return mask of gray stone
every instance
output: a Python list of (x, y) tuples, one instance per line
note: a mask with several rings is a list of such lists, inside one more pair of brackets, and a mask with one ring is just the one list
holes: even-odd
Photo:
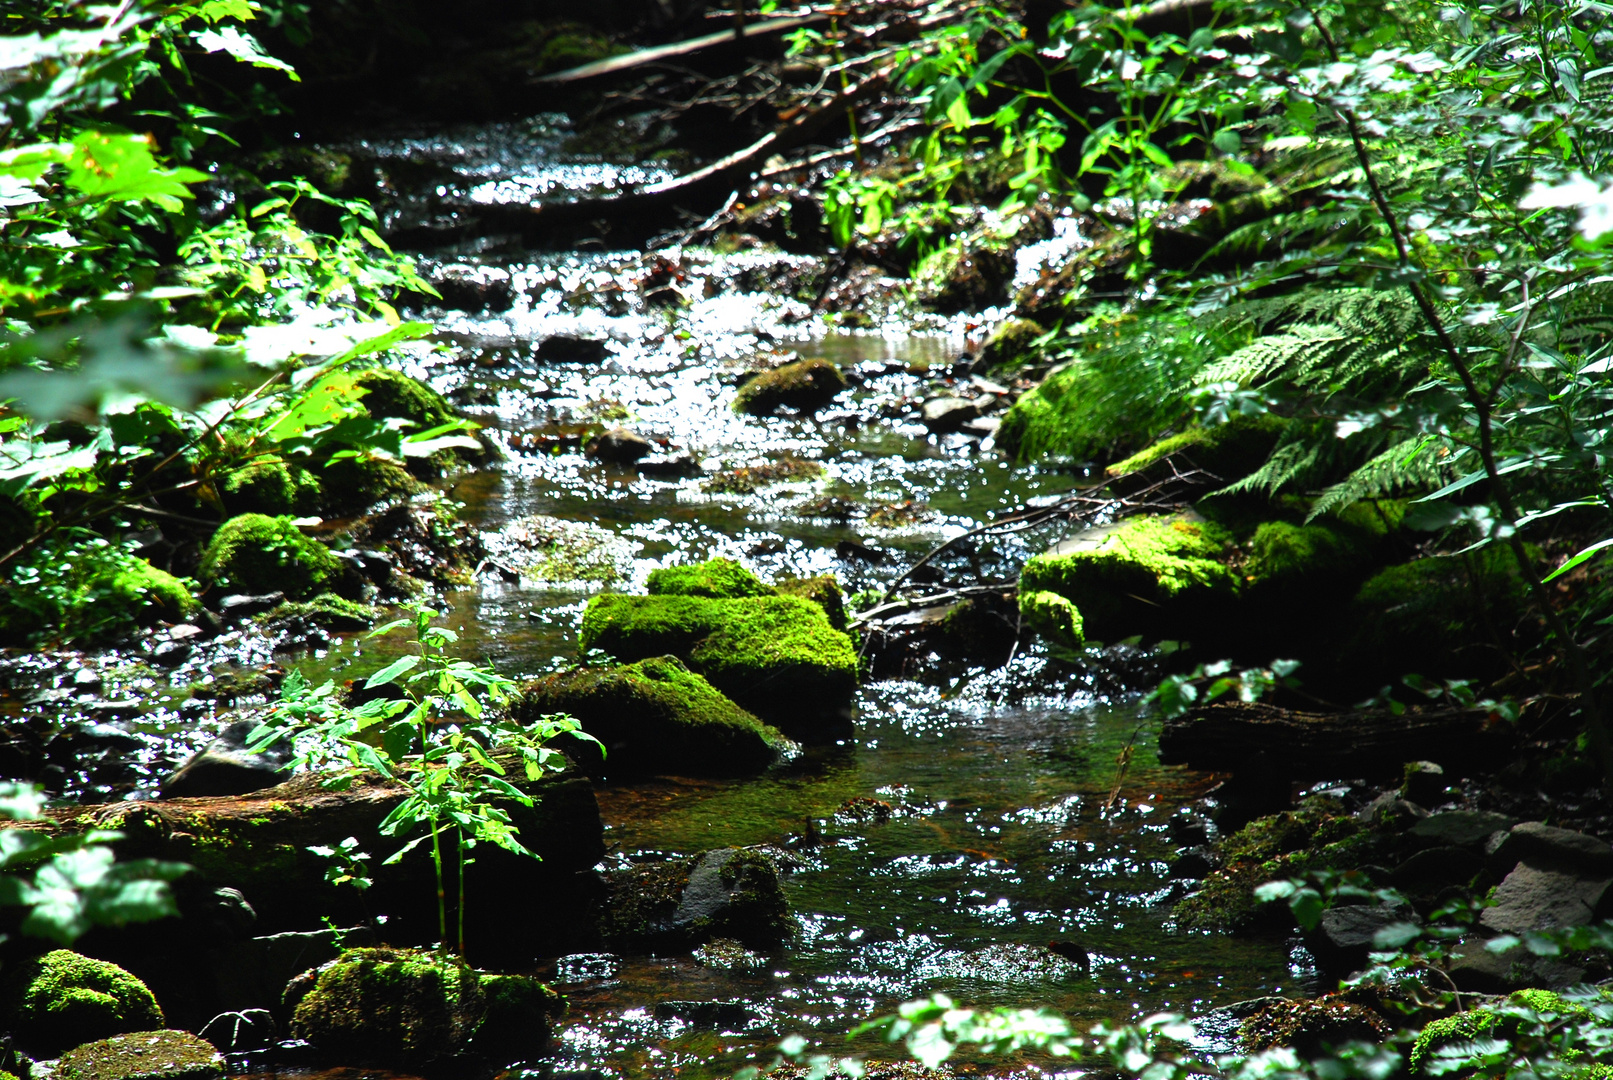
[(1469, 847), (1480, 850), (1485, 840), (1496, 831), (1510, 829), (1517, 821), (1504, 815), (1479, 811), (1447, 811), (1430, 815), (1407, 830), (1406, 837), (1414, 848), (1451, 847)]
[(958, 431), (968, 422), (980, 416), (980, 408), (975, 401), (954, 397), (942, 397), (926, 401), (922, 408), (922, 422), (931, 433), (944, 434)]
[(1517, 934), (1532, 930), (1585, 925), (1592, 921), (1613, 878), (1602, 876), (1588, 877), (1563, 864), (1532, 857), (1522, 861), (1495, 889), (1493, 906), (1482, 912), (1481, 924), (1494, 931)]
[(1376, 934), (1392, 926), (1417, 920), (1415, 915), (1405, 909), (1383, 905), (1343, 905), (1330, 908), (1323, 912), (1320, 922), (1306, 937), (1307, 944), (1325, 970), (1348, 972), (1365, 964), (1369, 952), (1374, 951)]
[(201, 1028), (198, 1036), (223, 1053), (238, 1053), (271, 1048), (277, 1040), (276, 1026), (270, 1013), (264, 1009), (249, 1009), (238, 1012), (228, 1012), (216, 1016)]
[(1001, 419), (997, 417), (977, 417), (967, 421), (958, 429), (966, 434), (983, 437), (990, 437), (996, 435), (1001, 423)]
[(231, 795), (249, 793), (283, 783), (287, 776), (280, 770), (291, 759), (292, 749), (283, 742), (261, 753), (249, 753), (246, 748), (248, 735), (258, 726), (256, 720), (242, 720), (229, 725), (212, 741), (186, 761), (163, 781), (161, 793), (164, 798)]
[(231, 594), (222, 598), (219, 603), (219, 612), (221, 617), (227, 620), (240, 620), (270, 611), (284, 603), (286, 598), (283, 592), (277, 591), (258, 595), (238, 594)]
[(1539, 858), (1568, 866), (1585, 873), (1613, 875), (1613, 846), (1600, 839), (1580, 832), (1547, 826), (1539, 822), (1523, 822), (1513, 827), (1498, 846), (1494, 854), (1501, 859)]
[(1445, 801), (1445, 793), (1448, 782), (1443, 768), (1436, 763), (1427, 761), (1416, 761), (1405, 764), (1404, 779), (1399, 793), (1412, 803), (1428, 807), (1436, 806)]
[(260, 1008), (279, 1006), (287, 984), (298, 975), (337, 958), (344, 949), (374, 944), (374, 934), (366, 928), (279, 933), (247, 939), (212, 951), (218, 1005), (228, 1010), (243, 1012)]
[(1457, 987), (1464, 991), (1483, 993), (1503, 993), (1515, 990), (1534, 987), (1559, 990), (1582, 982), (1586, 974), (1584, 969), (1533, 955), (1521, 944), (1501, 954), (1490, 952), (1482, 939), (1468, 939), (1453, 948), (1446, 970)]
[(1484, 866), (1484, 858), (1467, 847), (1442, 846), (1422, 849), (1394, 868), (1389, 877), (1389, 883), (1397, 888), (1425, 895), (1432, 895), (1449, 886), (1468, 884)]
[(1397, 791), (1389, 791), (1381, 794), (1355, 814), (1356, 819), (1368, 824), (1377, 823), (1382, 817), (1389, 826), (1403, 829), (1420, 820), (1430, 816), (1429, 811), (1415, 804), (1400, 798)]
[(588, 441), (584, 448), (585, 456), (609, 463), (630, 464), (653, 453), (653, 445), (648, 439), (636, 432), (623, 428), (616, 428), (604, 432)]

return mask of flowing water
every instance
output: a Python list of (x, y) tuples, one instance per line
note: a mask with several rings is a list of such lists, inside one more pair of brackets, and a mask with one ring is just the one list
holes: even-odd
[[(1167, 862), (1193, 834), (1205, 778), (1159, 765), (1134, 703), (1151, 670), (1148, 658), (1113, 649), (1104, 661), (1072, 666), (1024, 643), (1006, 669), (936, 663), (915, 680), (870, 682), (860, 690), (855, 735), (757, 779), (716, 781), (669, 778), (600, 788), (613, 859), (697, 852), (728, 844), (778, 845), (792, 868), (785, 885), (800, 925), (795, 940), (752, 970), (718, 970), (686, 957), (519, 957), (563, 986), (573, 1005), (543, 1070), (601, 1069), (608, 1075), (725, 1076), (793, 1031), (819, 1035), (838, 1050), (838, 1035), (914, 996), (941, 990), (968, 1004), (1054, 1007), (1084, 1023), (1203, 1008), (1297, 987), (1306, 977), (1280, 945), (1172, 931), (1167, 911), (1189, 886), (1170, 877)], [(500, 315), (432, 312), (442, 331), (410, 364), (515, 449), (500, 467), (461, 478), (451, 487), (468, 520), (492, 535), (532, 513), (600, 525), (625, 543), (624, 588), (635, 588), (652, 567), (725, 554), (764, 576), (834, 572), (851, 592), (878, 586), (941, 539), (1076, 483), (1069, 473), (1012, 466), (975, 438), (930, 436), (913, 417), (911, 405), (947, 385), (974, 324), (902, 315), (897, 281), (869, 333), (835, 331), (791, 290), (812, 268), (812, 260), (762, 251), (530, 252), (509, 239), (458, 240), (441, 261), (508, 275), (513, 305)], [(554, 120), (347, 145), (395, 180), (387, 218), (396, 229), (432, 227), (477, 201), (552, 198), (647, 179), (602, 157), (568, 153), (564, 130)], [(586, 590), (509, 583), (490, 571), (451, 601), (465, 652), (513, 674), (537, 674), (571, 658)], [(717, 470), (797, 456), (823, 463), (826, 475), (740, 496), (707, 495), (699, 478), (657, 478), (585, 459), (575, 436), (597, 421), (626, 425)], [(730, 409), (738, 373), (790, 355), (828, 357), (855, 374), (859, 385), (814, 417), (744, 418)], [(964, 547), (942, 569), (969, 579), (1010, 581), (1023, 558), (1059, 537), (1049, 534)], [(1090, 977), (1050, 979), (978, 950), (995, 944), (1077, 942), (1091, 957)], [(321, 656), (280, 660), (351, 677), (386, 661), (387, 648), (351, 641)], [(605, 341), (602, 357), (583, 363), (548, 359), (541, 343), (560, 335)], [(670, 999), (739, 1002), (708, 1027), (654, 1009)], [(1133, 742), (1135, 754), (1110, 806), (1119, 754)], [(849, 1048), (878, 1053), (873, 1035)]]

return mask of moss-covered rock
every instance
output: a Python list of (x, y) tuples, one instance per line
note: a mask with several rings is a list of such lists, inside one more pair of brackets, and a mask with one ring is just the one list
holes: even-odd
[(1136, 635), (1187, 637), (1210, 625), (1239, 592), (1241, 582), (1227, 564), (1231, 537), (1215, 524), (1183, 515), (1129, 517), (1115, 524), (1086, 530), (1029, 561), (1021, 573), (1020, 592), (1031, 606), (1030, 617), (1042, 619), (1073, 637), (1075, 625), (1065, 612), (1037, 594), (1052, 593), (1067, 600), (1077, 610), (1083, 635), (1109, 643)]
[(60, 948), (22, 963), (6, 975), (0, 998), (5, 1019), (19, 1046), (37, 1057), (52, 1057), (80, 1044), (121, 1034), (163, 1027), (164, 1016), (156, 1000), (144, 983), (121, 967)]
[(834, 575), (818, 575), (803, 578), (788, 577), (777, 580), (774, 587), (779, 595), (796, 596), (818, 605), (824, 612), (833, 628), (844, 632), (848, 626), (844, 592)]
[(427, 490), (426, 486), (403, 466), (380, 457), (349, 457), (331, 461), (323, 466), (320, 475), (323, 494), (322, 507), (325, 514), (335, 517), (343, 517), (361, 513), (380, 503), (403, 501)]
[(726, 470), (718, 473), (702, 483), (701, 490), (709, 494), (727, 494), (738, 495), (751, 494), (771, 485), (796, 481), (815, 480), (823, 476), (825, 470), (821, 462), (787, 456), (778, 460)]
[(219, 1080), (224, 1074), (222, 1057), (211, 1044), (188, 1032), (173, 1030), (153, 1030), (126, 1034), (81, 1045), (63, 1054), (51, 1076), (56, 1080)]
[(544, 714), (566, 713), (581, 721), (584, 730), (606, 746), (605, 759), (588, 743), (567, 744), (567, 752), (593, 775), (630, 776), (663, 773), (724, 776), (754, 773), (795, 752), (795, 744), (774, 728), (734, 704), (673, 656), (665, 656), (615, 668), (580, 668), (548, 676), (527, 685), (514, 714), (527, 723)]
[(375, 624), (381, 614), (380, 609), (343, 598), (333, 593), (328, 592), (317, 595), (306, 601), (283, 603), (260, 617), (260, 621), (271, 626), (288, 626), (294, 624), (310, 625), (336, 632), (363, 630)]
[(480, 973), (453, 955), (391, 948), (353, 949), (316, 972), (311, 984), (292, 983), (301, 999), (287, 1002), (292, 1008), (291, 1035), (306, 1040), (326, 1056), (346, 1062), (415, 1069), (467, 1054), (494, 1058), (539, 1052), (547, 1042), (551, 1020), (564, 1010), (560, 996), (531, 978)]
[(1269, 1005), (1245, 1020), (1240, 1028), (1240, 1037), (1247, 1051), (1258, 1053), (1281, 1047), (1293, 1047), (1307, 1058), (1318, 1057), (1349, 1042), (1383, 1043), (1394, 1034), (1395, 1028), (1368, 1007), (1350, 1002), (1324, 999), (1281, 1002)]
[(667, 655), (677, 656), (735, 702), (793, 734), (812, 735), (825, 719), (844, 715), (849, 709), (856, 685), (857, 659), (849, 637), (833, 628), (821, 607), (795, 596), (767, 596), (737, 599), (668, 595), (637, 597), (614, 594), (593, 598), (584, 614), (578, 643), (584, 650), (598, 648), (626, 662)]
[(1084, 623), (1081, 613), (1073, 603), (1058, 593), (1045, 590), (1020, 592), (1020, 611), (1022, 620), (1027, 627), (1044, 638), (1070, 648), (1081, 648), (1086, 642)]
[(1180, 433), (1161, 440), (1143, 450), (1108, 467), (1105, 473), (1113, 478), (1143, 471), (1173, 455), (1180, 455), (1213, 474), (1225, 485), (1247, 476), (1264, 464), (1288, 425), (1287, 419), (1268, 414), (1256, 417), (1239, 417), (1217, 426), (1195, 425)]
[(588, 522), (567, 520), (537, 513), (512, 521), (496, 532), (483, 535), (483, 543), (489, 556), (500, 568), (516, 573), (524, 584), (582, 588), (613, 584), (630, 577), (636, 546), (605, 527)]
[(650, 572), (647, 581), (647, 591), (652, 595), (677, 595), (729, 599), (773, 595), (775, 591), (738, 563), (730, 559), (716, 558), (698, 564), (661, 568)]
[(764, 852), (740, 848), (724, 848), (698, 855), (629, 867), (607, 874), (601, 929), (618, 946), (658, 951), (689, 948), (718, 938), (736, 941), (753, 949), (770, 949), (788, 939), (794, 924), (782, 890), (777, 863)]
[(200, 607), (186, 582), (98, 536), (90, 541), (41, 546), (11, 571), (11, 581), (0, 587), (0, 642), (22, 644), (39, 641), (109, 641), (138, 626), (164, 620), (175, 622), (191, 617)]
[(457, 417), (444, 398), (420, 382), (400, 372), (387, 368), (377, 368), (359, 372), (355, 377), (356, 384), (365, 391), (361, 402), (371, 416), (378, 419), (400, 419), (408, 421), (417, 430), (428, 430), (454, 421)]
[(782, 408), (790, 408), (807, 414), (821, 409), (847, 388), (847, 380), (836, 365), (826, 360), (814, 358), (794, 362), (756, 375), (740, 387), (733, 406), (736, 412), (758, 415), (772, 415)]
[(1015, 368), (1033, 362), (1038, 358), (1033, 350), (1035, 342), (1047, 333), (1043, 327), (1030, 320), (1016, 317), (1008, 319), (994, 330), (980, 351), (980, 363), (988, 370)]
[(198, 572), (202, 580), (210, 585), (253, 593), (280, 591), (292, 599), (300, 599), (334, 589), (348, 590), (348, 576), (339, 560), (325, 546), (303, 534), (290, 517), (272, 517), (260, 514), (243, 514), (226, 521), (215, 534), (204, 553)]
[(1007, 299), (1016, 264), (1013, 250), (1004, 242), (993, 237), (974, 235), (950, 243), (924, 257), (913, 270), (912, 293), (922, 306), (947, 314), (978, 311), (1002, 303)]
[(219, 484), (219, 496), (226, 510), (234, 514), (251, 513), (302, 516), (317, 513), (323, 505), (323, 494), (318, 478), (300, 465), (294, 465), (280, 458), (271, 456), (257, 459), (225, 475)]
[(1541, 989), (1528, 989), (1517, 991), (1493, 1003), (1432, 1021), (1423, 1028), (1415, 1041), (1408, 1062), (1412, 1073), (1426, 1073), (1437, 1059), (1442, 1048), (1482, 1039), (1508, 1039), (1519, 1032), (1524, 1017), (1512, 1014), (1509, 1010), (1538, 1014), (1543, 1020), (1593, 1020), (1595, 1015), (1586, 1006), (1566, 1000), (1556, 993)]

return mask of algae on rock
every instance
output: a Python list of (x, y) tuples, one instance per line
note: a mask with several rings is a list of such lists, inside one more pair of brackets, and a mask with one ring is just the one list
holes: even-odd
[(111, 1036), (163, 1027), (164, 1016), (154, 996), (141, 980), (119, 966), (59, 948), (26, 961), (6, 975), (1, 998), (5, 1022), (22, 1048), (39, 1057), (51, 1057), (75, 1046)]
[(738, 704), (793, 733), (848, 711), (855, 693), (858, 662), (849, 637), (833, 628), (821, 606), (795, 596), (767, 596), (733, 599), (670, 595), (637, 597), (615, 594), (593, 598), (584, 614), (578, 640), (581, 650), (599, 649), (627, 663), (664, 655), (677, 656)]
[(796, 745), (776, 729), (734, 704), (674, 656), (662, 656), (615, 668), (577, 668), (547, 676), (525, 686), (514, 716), (527, 722), (545, 713), (567, 713), (581, 722), (584, 730), (605, 745), (607, 753), (602, 761), (591, 744), (579, 743), (567, 751), (588, 772), (615, 776), (663, 773), (726, 776), (755, 772), (796, 753)]
[(1200, 468), (1212, 473), (1224, 484), (1230, 484), (1252, 473), (1264, 464), (1289, 424), (1287, 419), (1269, 413), (1254, 417), (1236, 417), (1222, 424), (1213, 426), (1193, 425), (1180, 433), (1161, 440), (1131, 456), (1108, 466), (1106, 476), (1117, 477), (1142, 471), (1176, 454), (1182, 454)]
[(53, 1080), (219, 1080), (224, 1076), (223, 1058), (211, 1044), (188, 1032), (175, 1030), (151, 1030), (134, 1032), (80, 1045), (61, 1056), (52, 1074)]
[(736, 412), (762, 416), (773, 414), (782, 408), (791, 408), (803, 413), (813, 412), (825, 406), (848, 387), (848, 381), (833, 363), (822, 359), (805, 359), (756, 375), (740, 387), (733, 406)]

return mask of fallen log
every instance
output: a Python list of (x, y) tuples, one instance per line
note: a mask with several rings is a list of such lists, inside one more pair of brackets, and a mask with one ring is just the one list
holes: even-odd
[(1159, 741), (1160, 762), (1204, 770), (1296, 780), (1399, 775), (1407, 761), (1429, 760), (1451, 769), (1482, 763), (1504, 753), (1513, 737), (1511, 726), (1493, 721), (1489, 710), (1479, 708), (1409, 709), (1397, 715), (1384, 708), (1328, 713), (1291, 710), (1260, 702), (1217, 702), (1190, 710), (1186, 715), (1165, 722)]
[(535, 78), (531, 81), (537, 85), (570, 84), (633, 70), (649, 64), (690, 55), (718, 45), (770, 34), (779, 33), (830, 20), (832, 13), (824, 12), (746, 24), (742, 28), (730, 29), (682, 41), (646, 48)]

